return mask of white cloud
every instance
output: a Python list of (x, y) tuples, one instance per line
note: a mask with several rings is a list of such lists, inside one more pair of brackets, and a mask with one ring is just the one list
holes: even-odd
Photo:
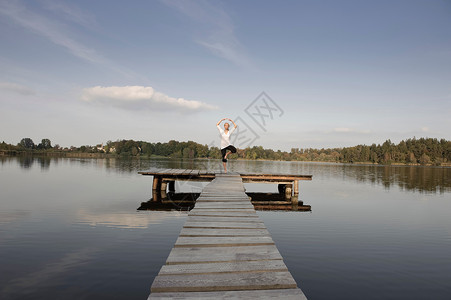
[(332, 131), (336, 133), (353, 133), (368, 134), (372, 132), (368, 130), (359, 130), (351, 128), (345, 127), (336, 127), (338, 128), (334, 128)]
[(83, 101), (134, 110), (149, 109), (161, 109), (159, 110), (173, 109), (186, 112), (192, 112), (204, 110), (210, 110), (217, 109), (218, 107), (202, 102), (194, 100), (188, 100), (181, 98), (175, 98), (156, 91), (152, 87), (138, 86), (112, 86), (108, 87), (96, 86), (89, 88), (83, 89), (81, 98)]
[(336, 132), (351, 132), (351, 129), (349, 128), (340, 127), (338, 128), (334, 128), (333, 131)]
[(424, 132), (429, 132), (429, 128), (427, 127), (422, 127), (421, 130), (421, 132), (426, 133)]
[(235, 27), (231, 18), (225, 10), (220, 5), (210, 1), (186, 0), (164, 0), (163, 3), (170, 7), (175, 9), (188, 17), (194, 21), (200, 23), (204, 37), (196, 40), (196, 42), (205, 47), (214, 54), (231, 62), (239, 66), (249, 67), (251, 64), (245, 48), (238, 39), (235, 34)]
[(11, 92), (23, 95), (31, 95), (35, 94), (35, 91), (30, 88), (23, 85), (18, 84), (9, 82), (0, 82), (0, 90)]

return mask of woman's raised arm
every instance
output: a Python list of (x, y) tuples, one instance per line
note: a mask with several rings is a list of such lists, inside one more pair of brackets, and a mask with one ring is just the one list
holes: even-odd
[(237, 127), (237, 124), (231, 119), (229, 118), (227, 119), (233, 123), (235, 128)]
[(219, 126), (222, 121), (226, 120), (226, 118), (221, 119), (219, 122), (218, 120), (217, 126)]

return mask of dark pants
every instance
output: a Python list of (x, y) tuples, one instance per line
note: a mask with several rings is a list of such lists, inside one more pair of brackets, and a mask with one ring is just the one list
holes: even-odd
[(237, 149), (232, 145), (230, 145), (226, 147), (222, 149), (221, 148), (222, 160), (223, 162), (227, 162), (227, 159), (226, 161), (225, 157), (227, 150), (231, 151), (231, 153), (236, 153), (237, 151)]

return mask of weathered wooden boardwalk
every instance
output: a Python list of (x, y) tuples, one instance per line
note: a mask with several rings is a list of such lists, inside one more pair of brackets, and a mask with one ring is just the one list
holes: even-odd
[(166, 262), (152, 284), (149, 299), (306, 299), (288, 270), (281, 256), (264, 224), (259, 218), (245, 192), (240, 174), (232, 174), (215, 174), (215, 179), (204, 188), (193, 209), (188, 213), (188, 218)]
[[(153, 180), (152, 191), (155, 196), (161, 192), (165, 193), (168, 188), (170, 192), (175, 190), (175, 181), (211, 181), (218, 175), (214, 172), (205, 170), (185, 169), (172, 169), (153, 168), (137, 173), (147, 176), (153, 176)], [(240, 175), (242, 182), (249, 183), (255, 182), (266, 183), (278, 183), (279, 187), (279, 192), (284, 192), (286, 199), (290, 199), (294, 202), (297, 202), (297, 197), (299, 193), (299, 181), (312, 180), (312, 175), (275, 174), (255, 173), (241, 173)], [(291, 197), (293, 193), (295, 197)]]

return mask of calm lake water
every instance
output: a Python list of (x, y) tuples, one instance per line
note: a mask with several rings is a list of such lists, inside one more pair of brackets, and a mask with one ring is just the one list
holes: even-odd
[[(163, 212), (137, 210), (141, 203), (151, 198), (151, 177), (138, 175), (137, 171), (152, 167), (175, 168), (205, 168), (219, 171), (220, 161), (143, 160), (97, 159), (1, 158), (0, 164), (0, 299), (147, 299), (151, 283), (166, 259), (186, 219), (186, 212), (173, 211)], [(300, 200), (313, 207), (311, 212), (258, 211), (268, 228), (290, 271), (309, 299), (451, 299), (451, 169), (435, 167), (376, 166), (304, 163), (294, 162), (238, 161), (230, 160), (231, 171), (304, 174), (313, 174), (313, 181), (300, 182)], [(277, 191), (277, 186), (269, 184), (245, 184), (248, 191)], [(194, 192), (201, 190), (203, 183), (181, 183), (175, 187), (181, 191)]]

